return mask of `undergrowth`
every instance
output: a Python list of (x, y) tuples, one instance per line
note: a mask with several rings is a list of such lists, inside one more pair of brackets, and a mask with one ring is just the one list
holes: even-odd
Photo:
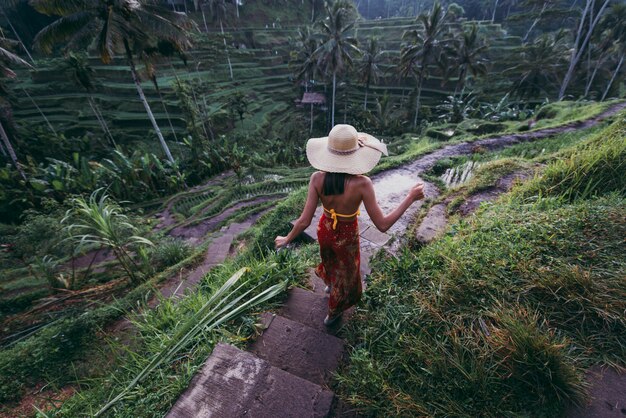
[[(208, 272), (197, 289), (178, 301), (163, 297), (157, 308), (134, 315), (132, 321), (139, 333), (131, 349), (120, 342), (111, 340), (103, 352), (122, 353), (118, 357), (118, 364), (102, 377), (79, 383), (81, 391), (48, 416), (63, 417), (91, 416), (114, 396), (122, 391), (154, 358), (159, 356), (170, 342), (174, 342), (183, 327), (236, 271), (244, 267), (250, 269), (246, 276), (246, 286), (240, 289), (239, 293), (249, 289), (255, 289), (250, 297), (275, 284), (287, 280), (289, 284), (297, 284), (301, 281), (307, 266), (310, 262), (310, 251), (296, 252), (282, 251), (260, 256), (248, 252)], [(255, 308), (213, 330), (202, 332), (185, 343), (173, 361), (162, 364), (144, 380), (130, 390), (128, 394), (108, 412), (106, 416), (119, 417), (139, 416), (144, 417), (164, 416), (204, 362), (216, 344), (221, 341), (243, 347), (257, 332), (257, 313), (279, 306), (282, 298), (278, 297)]]

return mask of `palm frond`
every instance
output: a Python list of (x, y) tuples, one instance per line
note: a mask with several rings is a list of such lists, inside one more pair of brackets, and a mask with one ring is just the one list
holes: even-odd
[(69, 40), (79, 31), (85, 26), (90, 24), (95, 17), (92, 13), (81, 11), (70, 15), (62, 17), (44, 28), (35, 36), (34, 41), (35, 48), (47, 54), (52, 53), (53, 47), (59, 43), (63, 43)]
[(98, 0), (30, 0), (29, 3), (32, 7), (40, 13), (47, 15), (66, 16), (82, 12), (86, 10), (91, 10), (100, 3)]
[[(11, 52), (4, 48), (0, 47), (0, 62), (4, 64), (11, 64), (24, 66), (32, 69), (33, 67), (27, 62), (21, 58), (17, 55)], [(10, 71), (6, 65), (3, 65), (3, 67)], [(12, 71), (10, 72), (14, 75)]]

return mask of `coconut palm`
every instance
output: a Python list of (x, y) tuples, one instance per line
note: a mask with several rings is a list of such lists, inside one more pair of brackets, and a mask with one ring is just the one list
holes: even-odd
[(567, 51), (564, 42), (565, 33), (561, 31), (555, 35), (543, 35), (530, 44), (523, 46), (518, 65), (507, 69), (503, 73), (511, 77), (516, 76), (512, 90), (517, 93), (520, 97), (539, 97), (542, 95), (548, 96), (558, 88), (558, 81), (563, 71), (566, 60)]
[(413, 124), (414, 129), (417, 125), (423, 81), (429, 77), (429, 66), (437, 62), (438, 56), (441, 51), (441, 42), (445, 29), (444, 25), (446, 19), (446, 15), (440, 3), (438, 1), (433, 4), (431, 11), (427, 14), (421, 14), (417, 19), (417, 23), (421, 23), (422, 28), (417, 28), (407, 31), (403, 35), (403, 39), (406, 43), (401, 50), (400, 73), (403, 77), (412, 76), (416, 79), (416, 87), (417, 91), (415, 112)]
[[(0, 77), (5, 78), (15, 78), (16, 74), (10, 67), (14, 65), (19, 65), (32, 68), (32, 66), (9, 50), (13, 43), (4, 38), (0, 40)], [(2, 141), (3, 149), (3, 153), (8, 154), (14, 166), (24, 180), (26, 180), (26, 176), (17, 158), (17, 156), (6, 131), (0, 120), (0, 137)], [(0, 80), (0, 92), (5, 93), (6, 91)]]
[(454, 94), (456, 97), (457, 92), (461, 92), (465, 86), (468, 73), (475, 78), (487, 73), (487, 61), (485, 57), (485, 53), (488, 47), (481, 38), (478, 33), (478, 27), (474, 22), (469, 30), (465, 30), (460, 34), (460, 38), (454, 42), (454, 48), (453, 52), (458, 70), (458, 78)]
[(114, 148), (117, 146), (105, 120), (97, 104), (94, 100), (92, 94), (95, 88), (94, 79), (95, 71), (89, 64), (86, 56), (77, 54), (70, 52), (65, 59), (64, 64), (71, 77), (76, 84), (84, 89), (88, 94), (87, 98), (89, 105), (106, 137)]
[(31, 0), (31, 5), (39, 12), (48, 15), (61, 16), (57, 20), (40, 31), (35, 38), (35, 46), (45, 53), (51, 53), (56, 45), (63, 43), (67, 51), (84, 49), (93, 44), (103, 63), (111, 63), (116, 53), (124, 54), (131, 71), (134, 84), (166, 156), (174, 164), (174, 160), (144, 94), (136, 68), (134, 56), (148, 43), (156, 44), (160, 40), (166, 40), (178, 50), (182, 50), (189, 46), (187, 30), (194, 26), (185, 14), (172, 11), (146, 0), (123, 0), (107, 1), (77, 0), (73, 1), (57, 0)]
[(28, 0), (0, 0), (0, 13), (4, 18), (14, 35), (21, 48), (26, 54), (33, 65), (35, 65), (35, 62), (28, 49), (24, 43), (13, 25), (9, 16), (5, 11), (7, 9), (14, 9), (19, 3), (24, 2), (24, 3)]
[(234, 81), (234, 79), (231, 61), (229, 55), (223, 23), (226, 19), (227, 12), (225, 0), (205, 0), (209, 5), (211, 15), (214, 21), (220, 22), (219, 23), (225, 52), (229, 68), (230, 79)]
[[(294, 54), (290, 64), (294, 70), (296, 81), (304, 81), (305, 88), (305, 92), (308, 92), (309, 85), (310, 81), (314, 78), (318, 70), (317, 58), (315, 54), (318, 47), (318, 43), (309, 25), (298, 30), (298, 37), (296, 43), (297, 52)], [(313, 126), (313, 105), (311, 102), (310, 107), (310, 132), (312, 132)]]
[(305, 91), (308, 91), (309, 83), (315, 76), (318, 70), (318, 66), (316, 52), (318, 47), (318, 43), (310, 26), (306, 26), (298, 29), (296, 43), (296, 51), (290, 64), (294, 70), (296, 80), (300, 81), (304, 81)]
[(326, 74), (332, 74), (332, 98), (331, 125), (334, 126), (336, 88), (337, 76), (343, 74), (346, 70), (352, 66), (354, 55), (359, 54), (358, 42), (356, 38), (350, 35), (355, 23), (354, 16), (355, 9), (353, 3), (347, 1), (339, 0), (331, 5), (327, 3), (326, 8), (327, 17), (319, 23), (320, 34), (322, 41), (315, 54), (318, 58), (318, 63)]
[(371, 83), (377, 83), (383, 71), (380, 69), (379, 64), (383, 57), (383, 53), (380, 49), (377, 38), (371, 38), (366, 48), (362, 51), (363, 55), (359, 67), (360, 80), (365, 84), (364, 110), (367, 110), (368, 91)]

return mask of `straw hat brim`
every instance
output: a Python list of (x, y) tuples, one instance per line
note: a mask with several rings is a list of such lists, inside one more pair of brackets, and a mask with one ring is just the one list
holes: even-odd
[[(381, 151), (367, 146), (362, 146), (352, 154), (340, 155), (331, 152), (328, 148), (328, 137), (310, 138), (306, 145), (306, 152), (308, 160), (313, 167), (321, 171), (343, 173), (358, 175), (367, 173), (373, 169), (379, 161), (381, 157)], [(363, 137), (370, 141), (380, 142), (377, 138), (365, 133), (358, 133), (359, 138)]]

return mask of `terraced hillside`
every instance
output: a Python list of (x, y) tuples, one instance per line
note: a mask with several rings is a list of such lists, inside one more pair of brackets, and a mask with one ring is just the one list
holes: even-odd
[[(297, 108), (294, 103), (302, 93), (292, 81), (289, 59), (297, 26), (280, 28), (250, 27), (227, 30), (229, 46), (228, 56), (223, 49), (221, 35), (216, 32), (198, 34), (185, 64), (181, 61), (163, 61), (157, 64), (157, 79), (162, 99), (152, 82), (144, 81), (142, 85), (161, 129), (168, 140), (181, 140), (187, 133), (187, 125), (179, 97), (174, 88), (178, 80), (191, 82), (193, 100), (204, 115), (212, 118), (218, 125), (217, 133), (222, 133), (232, 127), (233, 121), (225, 128), (228, 109), (227, 102), (236, 92), (242, 92), (248, 103), (247, 113), (242, 122), (234, 121), (235, 131), (250, 133), (272, 126), (274, 130), (299, 112), (304, 114), (305, 110)], [(13, 112), (16, 122), (23, 126), (45, 126), (41, 111), (56, 129), (68, 136), (79, 136), (89, 131), (100, 132), (99, 125), (89, 106), (86, 93), (74, 84), (68, 73), (63, 71), (60, 59), (39, 58), (36, 71), (21, 72), (14, 86)], [(92, 57), (89, 62), (96, 73), (98, 87), (92, 95), (102, 112), (118, 142), (122, 144), (132, 144), (151, 136), (152, 127), (138, 98), (128, 67), (122, 59), (116, 59), (112, 65), (104, 65), (96, 58)], [(508, 37), (500, 25), (477, 21), (481, 31), (489, 41), (492, 61), (489, 85), (485, 85), (485, 95), (496, 101), (505, 93), (505, 84), (496, 76), (512, 63), (511, 55), (521, 44), (519, 37)], [(415, 26), (414, 20), (407, 18), (393, 18), (373, 21), (359, 21), (354, 32), (363, 44), (371, 37), (377, 37), (391, 62), (400, 55), (402, 32)], [(403, 107), (410, 106), (409, 96), (414, 89), (414, 80), (400, 80), (395, 73), (393, 63), (382, 64), (385, 74), (379, 84), (370, 88), (370, 108), (375, 107), (375, 98), (387, 93), (393, 102)], [(364, 87), (353, 81), (339, 85), (337, 111), (339, 121), (343, 120), (344, 108), (349, 112), (359, 109), (364, 97)], [(454, 77), (445, 86), (441, 77), (433, 76), (424, 83), (422, 104), (433, 106), (439, 104), (454, 88)], [(449, 24), (459, 27), (473, 22), (457, 22)], [(233, 79), (230, 78), (228, 59), (232, 62)], [(322, 83), (315, 90), (324, 91)], [(30, 97), (23, 93), (28, 90)]]

